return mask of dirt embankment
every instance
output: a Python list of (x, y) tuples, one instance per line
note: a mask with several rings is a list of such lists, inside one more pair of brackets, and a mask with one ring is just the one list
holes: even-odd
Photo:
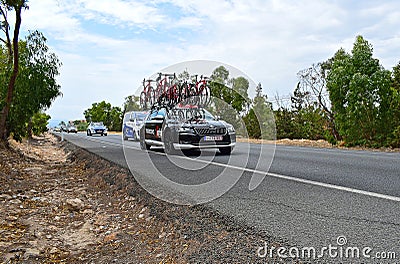
[(39, 138), (20, 144), (12, 142), (13, 150), (0, 149), (0, 263), (203, 263), (256, 263), (279, 262), (279, 260), (260, 259), (257, 255), (257, 249), (266, 242), (269, 246), (277, 246), (275, 240), (250, 228), (244, 227), (202, 206), (187, 207), (169, 204), (152, 197), (139, 186), (128, 171), (66, 143), (61, 143), (53, 136), (47, 134), (45, 138)]

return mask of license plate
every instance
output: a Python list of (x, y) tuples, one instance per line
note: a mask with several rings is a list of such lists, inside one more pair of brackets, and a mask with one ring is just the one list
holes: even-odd
[(219, 141), (223, 140), (223, 137), (221, 136), (205, 136), (204, 139), (204, 141)]

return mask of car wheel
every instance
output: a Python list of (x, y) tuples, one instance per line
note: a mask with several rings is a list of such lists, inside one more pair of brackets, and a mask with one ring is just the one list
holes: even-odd
[(176, 151), (173, 145), (173, 141), (171, 132), (167, 131), (164, 136), (164, 149), (166, 154), (174, 154)]
[(91, 132), (89, 131), (91, 130), (87, 130), (87, 136), (92, 136)]
[(124, 132), (123, 134), (123, 140), (126, 140), (124, 141), (128, 140), (128, 138), (125, 134)]
[(141, 139), (140, 142), (140, 146), (142, 150), (150, 150), (150, 148), (151, 146), (147, 144), (146, 144), (144, 139)]
[(107, 136), (107, 133), (104, 133), (104, 136)]
[(183, 155), (189, 157), (199, 157), (201, 154), (201, 150), (199, 149), (186, 149), (182, 150)]
[(221, 154), (226, 155), (230, 155), (233, 149), (232, 147), (221, 147), (220, 149), (219, 147), (219, 152), (220, 150)]

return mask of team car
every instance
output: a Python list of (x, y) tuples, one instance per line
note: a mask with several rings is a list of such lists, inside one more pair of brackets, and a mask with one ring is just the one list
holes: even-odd
[(77, 129), (75, 125), (69, 125), (66, 127), (67, 133), (77, 133)]
[(91, 136), (95, 134), (98, 134), (102, 136), (107, 136), (107, 130), (106, 126), (104, 126), (103, 122), (90, 122), (90, 123), (87, 129), (87, 136)]
[(140, 137), (140, 133), (141, 127), (142, 127), (148, 113), (148, 112), (129, 111), (131, 112), (129, 112), (125, 113), (123, 121), (122, 129), (123, 139), (127, 141), (130, 137), (131, 138), (136, 141), (138, 141)]
[(231, 154), (236, 142), (236, 135), (234, 127), (228, 123), (215, 117), (205, 109), (199, 108), (175, 108), (171, 109), (163, 107), (161, 108), (154, 108), (147, 117), (141, 130), (140, 137), (140, 145), (142, 149), (148, 150), (153, 146), (161, 146), (168, 155), (179, 149), (184, 151), (194, 149), (217, 148), (223, 154), (227, 155)]

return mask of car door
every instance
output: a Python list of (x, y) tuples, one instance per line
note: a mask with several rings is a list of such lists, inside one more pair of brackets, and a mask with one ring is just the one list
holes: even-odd
[(145, 139), (148, 139), (157, 141), (161, 141), (163, 124), (165, 119), (165, 115), (164, 112), (157, 110), (153, 110), (146, 121), (145, 126), (144, 133), (145, 131)]

